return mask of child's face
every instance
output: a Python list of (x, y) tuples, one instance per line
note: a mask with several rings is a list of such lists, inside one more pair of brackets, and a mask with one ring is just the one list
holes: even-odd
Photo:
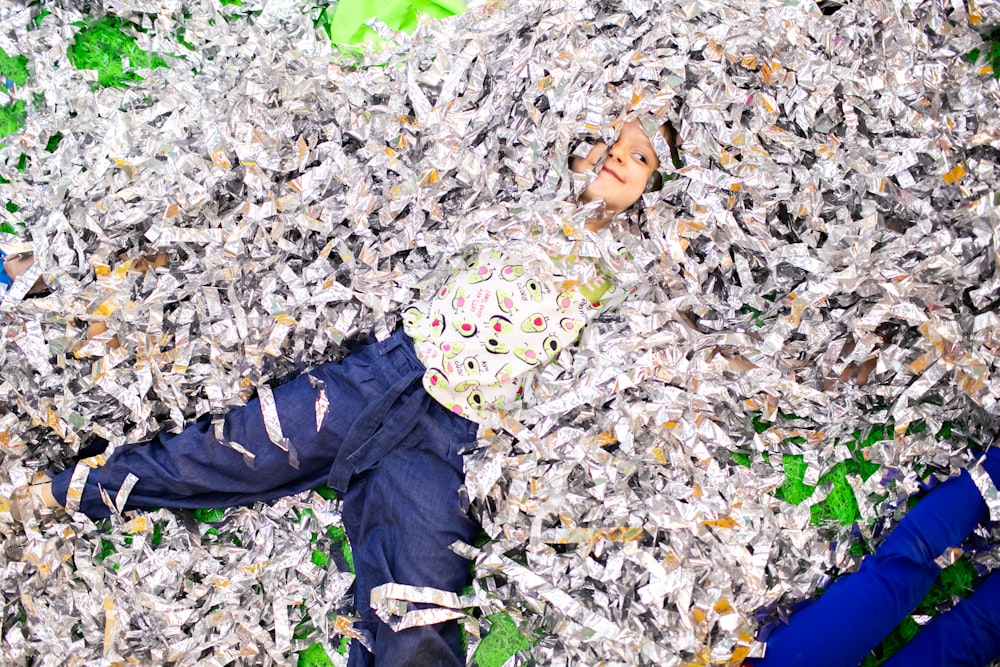
[(604, 143), (597, 143), (584, 158), (574, 158), (571, 167), (573, 171), (580, 172), (594, 169), (607, 151), (607, 157), (601, 169), (579, 198), (585, 203), (602, 199), (605, 203), (605, 216), (588, 227), (599, 229), (609, 224), (613, 216), (631, 207), (644, 193), (649, 179), (660, 165), (652, 144), (637, 120), (625, 123), (615, 144), (608, 151)]

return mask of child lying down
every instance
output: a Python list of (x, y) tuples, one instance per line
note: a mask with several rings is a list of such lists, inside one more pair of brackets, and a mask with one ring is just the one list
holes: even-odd
[[(596, 144), (585, 157), (575, 158), (572, 170), (596, 172), (577, 202), (586, 211), (584, 240), (535, 236), (475, 249), (464, 266), (433, 294), (402, 311), (400, 326), (386, 339), (361, 341), (342, 362), (322, 365), (229, 411), (218, 429), (207, 416), (176, 434), (161, 433), (149, 442), (124, 446), (80, 460), (75, 466), (20, 491), (14, 506), (31, 513), (34, 506), (80, 511), (95, 519), (130, 509), (224, 507), (280, 498), (327, 483), (343, 496), (343, 519), (353, 550), (356, 573), (355, 603), (366, 645), (353, 641), (349, 664), (465, 664), (457, 622), (451, 621), (394, 632), (371, 610), (371, 589), (391, 582), (458, 593), (468, 581), (468, 562), (449, 548), (456, 541), (471, 542), (479, 531), (458, 491), (464, 481), (462, 453), (474, 446), (479, 428), (493, 413), (519, 402), (535, 371), (578, 339), (590, 320), (625, 300), (632, 286), (620, 285), (600, 254), (610, 252), (614, 218), (634, 206), (644, 193), (662, 184), (661, 168), (676, 157), (670, 126), (648, 118), (624, 121), (613, 145)], [(7, 283), (32, 265), (30, 256), (7, 259)], [(161, 255), (147, 263), (152, 269), (165, 260)]]

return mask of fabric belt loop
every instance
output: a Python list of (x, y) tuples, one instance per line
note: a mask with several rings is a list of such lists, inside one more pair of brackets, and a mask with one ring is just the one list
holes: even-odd
[[(423, 370), (418, 370), (406, 375), (399, 380), (382, 396), (361, 412), (351, 427), (331, 468), (328, 479), (329, 486), (342, 493), (346, 492), (351, 477), (355, 474), (354, 465), (364, 453), (376, 433), (385, 422), (389, 412), (403, 394), (415, 383), (419, 383), (423, 375)], [(402, 435), (411, 430), (414, 422), (413, 413), (408, 410), (403, 414), (409, 414), (406, 422), (411, 425)], [(404, 404), (403, 408), (411, 408), (414, 401), (412, 397)], [(422, 399), (421, 394), (428, 396), (421, 386), (417, 397)]]
[(387, 450), (401, 441), (415, 427), (418, 416), (424, 412), (431, 398), (426, 392), (421, 390), (412, 394), (402, 403), (398, 409), (391, 411), (374, 432), (370, 434), (362, 446), (356, 448), (348, 457), (348, 461), (354, 474), (364, 471), (376, 463)]

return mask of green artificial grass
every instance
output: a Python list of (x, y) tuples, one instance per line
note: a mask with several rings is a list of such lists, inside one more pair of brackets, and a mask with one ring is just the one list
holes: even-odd
[(982, 48), (976, 48), (967, 53), (965, 57), (967, 61), (973, 64), (981, 62), (991, 68), (992, 74), (996, 78), (1000, 78), (1000, 26), (995, 26), (986, 33), (985, 44)]
[[(848, 475), (858, 475), (865, 480), (881, 467), (865, 459), (864, 452), (870, 446), (893, 435), (893, 424), (873, 424), (865, 433), (856, 431), (846, 445), (853, 455), (851, 459), (840, 461), (819, 478), (819, 484), (832, 484), (831, 491), (825, 500), (811, 507), (811, 520), (814, 525), (835, 521), (842, 525), (851, 525), (860, 519), (857, 500), (847, 479)], [(942, 570), (936, 583), (911, 616), (907, 617), (862, 663), (862, 667), (877, 667), (893, 655), (919, 631), (921, 626), (915, 621), (914, 616), (935, 616), (948, 608), (953, 599), (967, 595), (972, 590), (977, 574), (969, 559), (963, 559)], [(812, 496), (816, 487), (803, 483), (807, 465), (802, 455), (782, 454), (782, 462), (785, 478), (781, 486), (775, 490), (775, 496), (792, 504), (799, 504)], [(952, 425), (946, 422), (935, 436), (939, 439), (952, 437)], [(852, 546), (851, 553), (858, 556), (867, 554), (867, 546), (860, 542)], [(747, 453), (741, 452), (733, 458), (740, 464), (749, 465), (752, 460)], [(756, 420), (753, 427), (759, 434), (774, 425)], [(908, 433), (919, 433), (926, 429), (926, 424), (918, 422), (908, 428)], [(789, 438), (785, 442), (801, 444), (805, 441), (800, 438)], [(765, 451), (764, 460), (770, 460)]]
[[(819, 484), (831, 484), (831, 491), (824, 500), (810, 507), (812, 525), (818, 525), (831, 520), (843, 525), (851, 525), (860, 518), (859, 507), (847, 477), (858, 474), (865, 481), (881, 467), (865, 458), (865, 450), (873, 444), (890, 437), (893, 431), (893, 424), (873, 424), (865, 433), (856, 430), (846, 445), (853, 454), (852, 458), (837, 463), (819, 478)], [(812, 496), (816, 487), (805, 483), (804, 478), (807, 466), (803, 455), (783, 454), (782, 461), (785, 477), (783, 483), (775, 492), (775, 496), (792, 504), (799, 504)], [(743, 465), (749, 465), (750, 457), (744, 451), (733, 454), (734, 460)], [(946, 424), (938, 434), (937, 438), (950, 437), (950, 425)], [(755, 430), (760, 433), (771, 425), (755, 421)], [(915, 433), (923, 429), (922, 424), (915, 424), (910, 430)], [(801, 444), (804, 440), (792, 438), (786, 441)]]
[(222, 520), (226, 511), (225, 509), (214, 508), (212, 509), (197, 509), (193, 511), (194, 516), (199, 522), (213, 524)]
[(299, 653), (298, 667), (332, 667), (333, 663), (320, 643), (315, 643)]
[(339, 549), (350, 572), (355, 573), (354, 561), (349, 542), (344, 528), (336, 526), (330, 526), (327, 530), (328, 534), (334, 542), (335, 546)]
[(9, 105), (0, 107), (0, 137), (7, 136), (19, 132), (24, 126), (27, 114), (25, 100), (18, 100)]
[(74, 24), (81, 29), (67, 49), (67, 54), (72, 65), (79, 70), (96, 70), (98, 75), (97, 86), (102, 87), (124, 87), (133, 82), (144, 80), (133, 69), (153, 69), (167, 66), (166, 62), (160, 55), (147, 53), (138, 47), (134, 38), (125, 31), (142, 31), (139, 27), (129, 22), (110, 15)]
[(45, 148), (45, 151), (50, 153), (55, 152), (63, 138), (63, 134), (57, 131), (48, 138)]
[(535, 643), (522, 635), (518, 629), (517, 625), (507, 613), (499, 612), (489, 616), (490, 628), (487, 634), (478, 645), (473, 655), (475, 663), (481, 667), (501, 667), (512, 656), (519, 651), (530, 648)]
[(0, 74), (5, 78), (5, 85), (8, 89), (12, 86), (24, 86), (28, 77), (27, 59), (24, 55), (10, 56), (0, 48)]

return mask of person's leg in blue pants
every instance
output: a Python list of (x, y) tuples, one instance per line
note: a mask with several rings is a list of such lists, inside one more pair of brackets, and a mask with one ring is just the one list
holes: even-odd
[(885, 663), (883, 667), (911, 667), (918, 665), (929, 667), (984, 667), (1000, 657), (1000, 576), (993, 574), (970, 597), (959, 602), (953, 609), (932, 619), (916, 636)]
[[(960, 545), (980, 522), (986, 511), (986, 506), (969, 474), (964, 472), (945, 482), (933, 490), (908, 513), (872, 556), (865, 559), (858, 571), (839, 579), (815, 602), (793, 614), (788, 624), (775, 629), (767, 639), (765, 659), (747, 661), (759, 667), (806, 665), (813, 667), (852, 667), (859, 664), (921, 601), (935, 581), (940, 570), (935, 561), (947, 548)], [(995, 483), (1000, 479), (1000, 449), (989, 449), (984, 466)]]
[[(252, 468), (239, 452), (216, 441), (210, 420), (202, 420), (176, 435), (164, 434), (143, 445), (129, 445), (115, 450), (101, 466), (89, 470), (78, 508), (95, 519), (111, 514), (101, 497), (102, 488), (113, 501), (130, 473), (138, 479), (127, 498), (126, 509), (226, 507), (290, 495), (328, 482), (344, 494), (344, 520), (355, 556), (357, 609), (376, 652), (375, 664), (464, 665), (456, 622), (394, 632), (375, 618), (368, 605), (370, 587), (390, 581), (460, 592), (468, 577), (468, 563), (447, 549), (455, 539), (471, 542), (477, 530), (459, 499), (458, 491), (463, 479), (460, 450), (475, 443), (476, 425), (445, 410), (428, 396), (419, 382), (423, 369), (413, 352), (411, 342), (399, 331), (386, 341), (365, 346), (338, 363), (321, 366), (308, 374), (323, 382), (330, 407), (317, 431), (314, 407), (320, 390), (304, 375), (272, 391), (282, 431), (298, 456), (298, 468), (292, 465), (287, 453), (270, 442), (258, 398), (228, 412), (224, 421), (224, 438), (254, 453)], [(52, 478), (52, 495), (65, 506), (74, 467)], [(365, 665), (371, 659), (360, 647), (353, 647), (351, 665)]]
[[(373, 655), (352, 646), (348, 667), (367, 667), (374, 664), (418, 666), (464, 665), (466, 661), (456, 662), (455, 655), (461, 652), (460, 634), (457, 622), (441, 624), (439, 634), (394, 632), (376, 618), (370, 607), (369, 590), (388, 581), (458, 592), (469, 582), (469, 562), (448, 549), (457, 540), (471, 544), (480, 529), (469, 517), (457, 491), (465, 479), (459, 449), (472, 443), (458, 438), (451, 447), (437, 451), (397, 448), (387, 454), (378, 467), (353, 481), (344, 499), (343, 519), (349, 535), (365, 535), (366, 539), (359, 543), (352, 542), (356, 567), (355, 606), (363, 620), (362, 628), (373, 644)], [(413, 433), (417, 440), (425, 434), (419, 426)], [(430, 407), (432, 411), (446, 410), (435, 402)]]

